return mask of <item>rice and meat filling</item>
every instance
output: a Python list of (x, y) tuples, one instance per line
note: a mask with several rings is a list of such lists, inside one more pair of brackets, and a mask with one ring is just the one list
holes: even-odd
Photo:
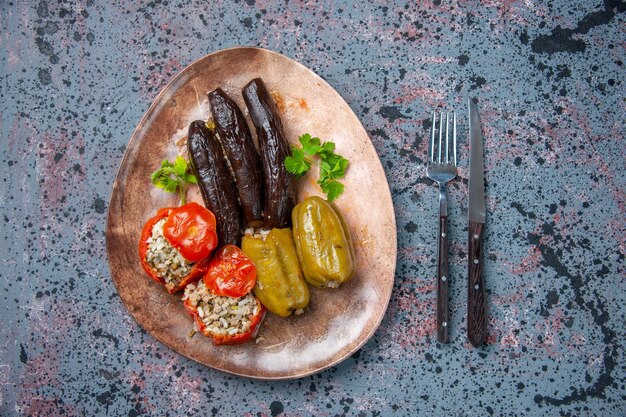
[(189, 261), (182, 256), (177, 249), (172, 246), (163, 235), (163, 225), (167, 219), (162, 219), (153, 227), (151, 236), (147, 239), (148, 247), (146, 255), (146, 261), (165, 282), (165, 287), (170, 290), (179, 284), (191, 271), (194, 263)]
[(183, 300), (187, 300), (192, 306), (197, 308), (197, 314), (199, 318), (205, 326), (205, 330), (215, 335), (226, 335), (231, 336), (237, 334), (245, 333), (249, 331), (252, 323), (251, 318), (256, 317), (259, 312), (259, 305), (251, 293), (239, 298), (223, 296), (217, 296), (211, 293), (202, 280), (195, 284), (188, 284), (185, 289)]

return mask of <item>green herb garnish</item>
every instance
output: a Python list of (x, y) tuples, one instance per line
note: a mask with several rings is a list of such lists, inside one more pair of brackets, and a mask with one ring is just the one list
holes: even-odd
[(189, 183), (193, 184), (197, 184), (197, 179), (192, 173), (188, 173), (188, 162), (181, 156), (177, 156), (173, 164), (166, 159), (164, 159), (161, 164), (161, 168), (151, 174), (151, 181), (153, 185), (166, 191), (167, 192), (174, 193), (178, 191), (182, 205), (184, 205), (186, 201), (186, 193)]
[(323, 192), (326, 193), (328, 201), (334, 201), (344, 190), (344, 185), (336, 180), (344, 177), (348, 164), (348, 160), (341, 156), (334, 153), (335, 144), (329, 141), (322, 143), (319, 138), (313, 137), (308, 133), (299, 137), (300, 147), (292, 146), (292, 152), (290, 156), (286, 157), (284, 163), (287, 170), (298, 178), (306, 174), (315, 162), (314, 156), (319, 160), (320, 176), (317, 182), (320, 186)]

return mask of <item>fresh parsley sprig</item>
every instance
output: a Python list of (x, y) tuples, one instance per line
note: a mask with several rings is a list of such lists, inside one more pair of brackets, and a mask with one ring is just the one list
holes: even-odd
[(197, 184), (197, 180), (194, 174), (188, 172), (188, 162), (181, 156), (177, 156), (173, 164), (166, 159), (164, 159), (161, 164), (161, 168), (151, 174), (151, 183), (167, 192), (174, 193), (178, 192), (182, 205), (184, 205), (186, 201), (186, 193), (189, 183), (193, 184)]
[[(300, 147), (296, 146), (292, 146), (291, 151), (291, 155), (286, 157), (284, 163), (287, 171), (299, 178), (306, 174), (313, 164), (319, 165), (320, 178), (317, 182), (320, 186), (322, 190), (327, 196), (328, 201), (333, 201), (344, 192), (344, 185), (338, 179), (343, 178), (348, 165), (348, 160), (340, 155), (334, 153), (335, 148), (335, 144), (329, 141), (322, 143), (320, 139), (307, 133), (299, 137)], [(314, 157), (320, 162), (316, 164)]]

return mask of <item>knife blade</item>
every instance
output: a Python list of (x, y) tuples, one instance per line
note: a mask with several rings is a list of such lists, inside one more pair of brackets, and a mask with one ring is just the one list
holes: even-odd
[(475, 348), (484, 344), (487, 334), (486, 301), (483, 274), (483, 258), (482, 254), (483, 238), (486, 215), (484, 184), (483, 138), (477, 105), (468, 98), (469, 120), (470, 157), (469, 170), (469, 200), (468, 245), (468, 291), (467, 314), (467, 331), (468, 339)]

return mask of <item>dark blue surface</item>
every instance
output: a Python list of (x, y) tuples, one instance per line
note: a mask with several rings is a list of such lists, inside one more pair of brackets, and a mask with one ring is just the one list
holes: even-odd
[[(0, 133), (2, 140), (0, 299), (0, 415), (243, 415), (258, 416), (517, 415), (622, 416), (626, 414), (624, 351), (626, 218), (624, 120), (625, 5), (615, 0), (584, 2), (477, 1), (352, 4), (348, 2), (148, 2), (75, 1), (71, 2), (2, 2), (0, 12)], [(139, 328), (121, 303), (109, 274), (104, 241), (105, 218), (112, 182), (133, 129), (158, 92), (180, 69), (209, 52), (237, 45), (260, 46), (283, 53), (316, 71), (346, 99), (369, 133), (386, 170), (396, 210), (399, 251), (395, 286), (388, 312), (378, 332), (358, 353), (332, 369), (300, 380), (277, 382), (252, 381), (210, 370), (167, 349)], [(473, 350), (465, 338), (467, 195), (466, 97), (477, 97), (483, 125), (488, 203), (485, 250), (490, 316), (488, 346)], [(460, 112), (459, 178), (451, 184), (450, 213), (452, 334), (449, 346), (437, 344), (434, 326), (437, 209), (436, 190), (424, 175), (430, 112), (437, 107)]]

